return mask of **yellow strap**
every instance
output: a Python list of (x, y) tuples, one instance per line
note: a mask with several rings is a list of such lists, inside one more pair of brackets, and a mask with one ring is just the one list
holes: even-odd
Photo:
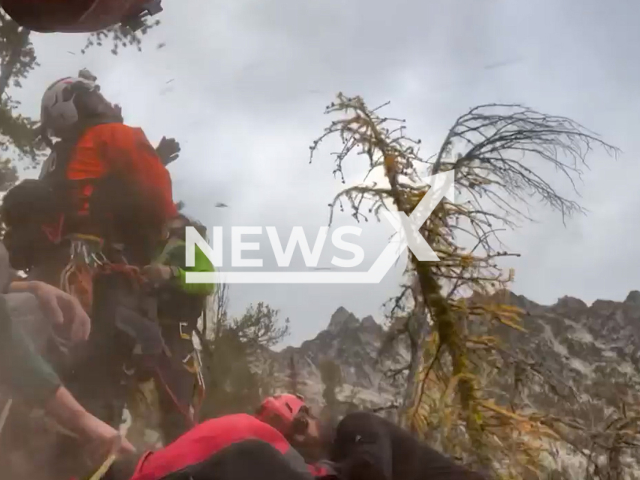
[(186, 322), (180, 322), (179, 325), (179, 330), (180, 336), (182, 339), (189, 340), (191, 339), (191, 335), (187, 334), (183, 332), (182, 327), (184, 326), (188, 327), (188, 323)]
[(72, 234), (65, 238), (67, 238), (71, 240), (85, 240), (94, 241), (99, 243), (103, 243), (104, 240), (101, 238), (93, 235), (83, 234)]
[(99, 480), (105, 475), (116, 459), (116, 455), (112, 453), (105, 461), (101, 466), (88, 480)]
[(117, 456), (117, 452), (119, 451), (122, 444), (123, 435), (118, 435), (108, 457), (94, 474), (88, 480), (99, 480), (106, 474), (109, 469), (113, 464)]

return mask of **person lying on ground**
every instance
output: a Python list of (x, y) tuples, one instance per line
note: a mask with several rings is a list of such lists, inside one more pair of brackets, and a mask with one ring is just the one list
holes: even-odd
[(328, 425), (322, 425), (299, 396), (286, 394), (267, 398), (258, 410), (257, 417), (272, 425), (284, 434), (292, 446), (300, 452), (308, 462), (324, 455), (334, 464), (344, 480), (484, 480), (483, 476), (462, 466), (415, 438), (410, 433), (384, 418), (370, 412), (357, 412), (348, 414), (340, 421), (335, 429)]
[(122, 455), (108, 471), (103, 480), (251, 480), (263, 478), (273, 480), (311, 480), (325, 475), (315, 476), (314, 469), (306, 465), (301, 455), (293, 449), (281, 433), (274, 428), (251, 415), (243, 414), (235, 414), (212, 419), (198, 425), (169, 445), (159, 450), (140, 455), (134, 454)]

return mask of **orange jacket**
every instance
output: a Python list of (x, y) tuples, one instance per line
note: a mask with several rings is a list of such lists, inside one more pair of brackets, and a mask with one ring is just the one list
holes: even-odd
[[(84, 180), (99, 179), (110, 173), (128, 181), (142, 192), (145, 197), (153, 200), (167, 220), (178, 214), (172, 198), (172, 185), (170, 175), (142, 130), (119, 123), (107, 123), (90, 128), (82, 135), (76, 144), (66, 169), (66, 179), (71, 180)], [(87, 213), (88, 202), (94, 188), (91, 183), (83, 184), (78, 194), (81, 206), (80, 213)]]

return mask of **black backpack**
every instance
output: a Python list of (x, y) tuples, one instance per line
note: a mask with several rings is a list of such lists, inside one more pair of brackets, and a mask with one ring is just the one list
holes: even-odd
[(27, 271), (35, 265), (38, 256), (54, 246), (56, 242), (55, 236), (56, 232), (48, 232), (41, 227), (45, 225), (55, 225), (60, 222), (60, 216), (64, 208), (64, 200), (58, 197), (52, 185), (43, 181), (29, 179), (21, 182), (9, 190), (4, 196), (0, 210), (0, 217), (4, 230), (3, 241), (8, 252), (11, 265), (14, 269)]

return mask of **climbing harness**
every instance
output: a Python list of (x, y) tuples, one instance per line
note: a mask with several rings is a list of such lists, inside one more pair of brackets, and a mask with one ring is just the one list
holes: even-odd
[[(110, 261), (104, 253), (105, 243), (103, 239), (93, 236), (76, 234), (66, 237), (70, 241), (69, 262), (61, 272), (59, 288), (77, 298), (87, 312), (91, 312), (93, 301), (93, 278), (96, 273), (125, 273), (133, 279), (135, 284), (141, 284), (144, 280), (138, 268), (128, 264), (123, 254), (119, 253), (117, 262)], [(114, 246), (113, 250), (118, 251), (119, 246)]]

